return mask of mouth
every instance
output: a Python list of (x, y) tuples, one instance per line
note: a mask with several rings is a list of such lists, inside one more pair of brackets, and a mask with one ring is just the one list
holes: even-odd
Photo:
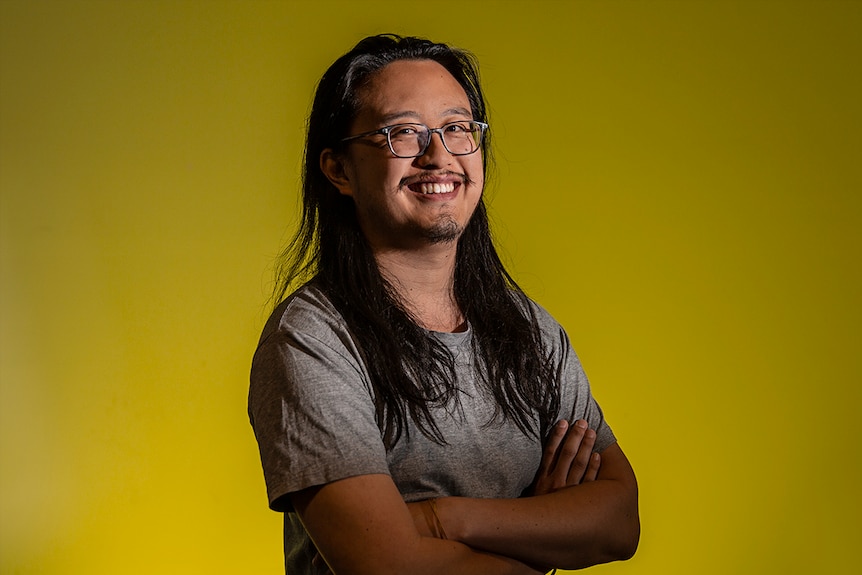
[(417, 182), (406, 186), (413, 192), (425, 195), (433, 195), (448, 194), (454, 192), (461, 184), (457, 182)]

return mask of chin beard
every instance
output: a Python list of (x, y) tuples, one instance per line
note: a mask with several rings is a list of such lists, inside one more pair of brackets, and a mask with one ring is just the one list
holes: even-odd
[(457, 241), (464, 229), (451, 217), (445, 217), (429, 229), (424, 230), (425, 234), (425, 238), (433, 244), (449, 243)]

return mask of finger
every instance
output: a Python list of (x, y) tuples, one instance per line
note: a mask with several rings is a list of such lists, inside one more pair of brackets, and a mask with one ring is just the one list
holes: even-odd
[(552, 471), (558, 455), (557, 451), (566, 434), (569, 425), (567, 421), (561, 420), (554, 426), (549, 434), (543, 447), (543, 451), (542, 458), (533, 483), (530, 489), (531, 495), (541, 495), (553, 491), (552, 481), (549, 475)]
[(601, 462), (601, 457), (599, 453), (593, 453), (590, 458), (589, 464), (587, 469), (584, 475), (583, 482), (596, 481)]
[(559, 447), (565, 436), (568, 428), (568, 422), (565, 420), (560, 420), (554, 427), (543, 448), (543, 454), (538, 473), (539, 476), (548, 476), (556, 463)]
[[(579, 446), (569, 470), (566, 480), (566, 485), (576, 485), (581, 483), (588, 468), (596, 436), (595, 431), (591, 429), (585, 429)], [(584, 426), (587, 423), (583, 422)]]
[[(578, 420), (570, 429), (563, 443), (559, 449), (559, 456), (551, 473), (552, 483), (555, 489), (560, 489), (570, 484), (570, 475), (572, 475), (572, 468), (576, 463), (582, 441), (587, 430), (587, 423), (583, 420)], [(580, 481), (580, 475), (577, 480)]]

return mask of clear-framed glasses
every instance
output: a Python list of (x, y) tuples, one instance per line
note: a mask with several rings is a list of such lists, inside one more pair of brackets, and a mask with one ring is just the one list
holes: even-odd
[(430, 144), (432, 134), (438, 133), (445, 148), (451, 154), (457, 156), (472, 154), (478, 150), (488, 127), (487, 123), (469, 120), (446, 123), (438, 128), (433, 128), (417, 123), (405, 123), (388, 126), (375, 130), (347, 137), (341, 140), (342, 143), (361, 138), (381, 134), (386, 136), (389, 149), (394, 156), (401, 158), (410, 158), (423, 156)]

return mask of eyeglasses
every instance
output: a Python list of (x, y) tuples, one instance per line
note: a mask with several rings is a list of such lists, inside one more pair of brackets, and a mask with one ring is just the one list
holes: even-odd
[(476, 121), (459, 121), (448, 123), (438, 128), (430, 128), (422, 124), (414, 123), (398, 124), (359, 134), (342, 139), (342, 143), (361, 138), (381, 134), (386, 135), (389, 148), (394, 157), (407, 158), (419, 157), (425, 154), (430, 144), (433, 132), (439, 134), (446, 151), (455, 156), (469, 155), (477, 151), (481, 144), (485, 131), (489, 128), (487, 123)]

